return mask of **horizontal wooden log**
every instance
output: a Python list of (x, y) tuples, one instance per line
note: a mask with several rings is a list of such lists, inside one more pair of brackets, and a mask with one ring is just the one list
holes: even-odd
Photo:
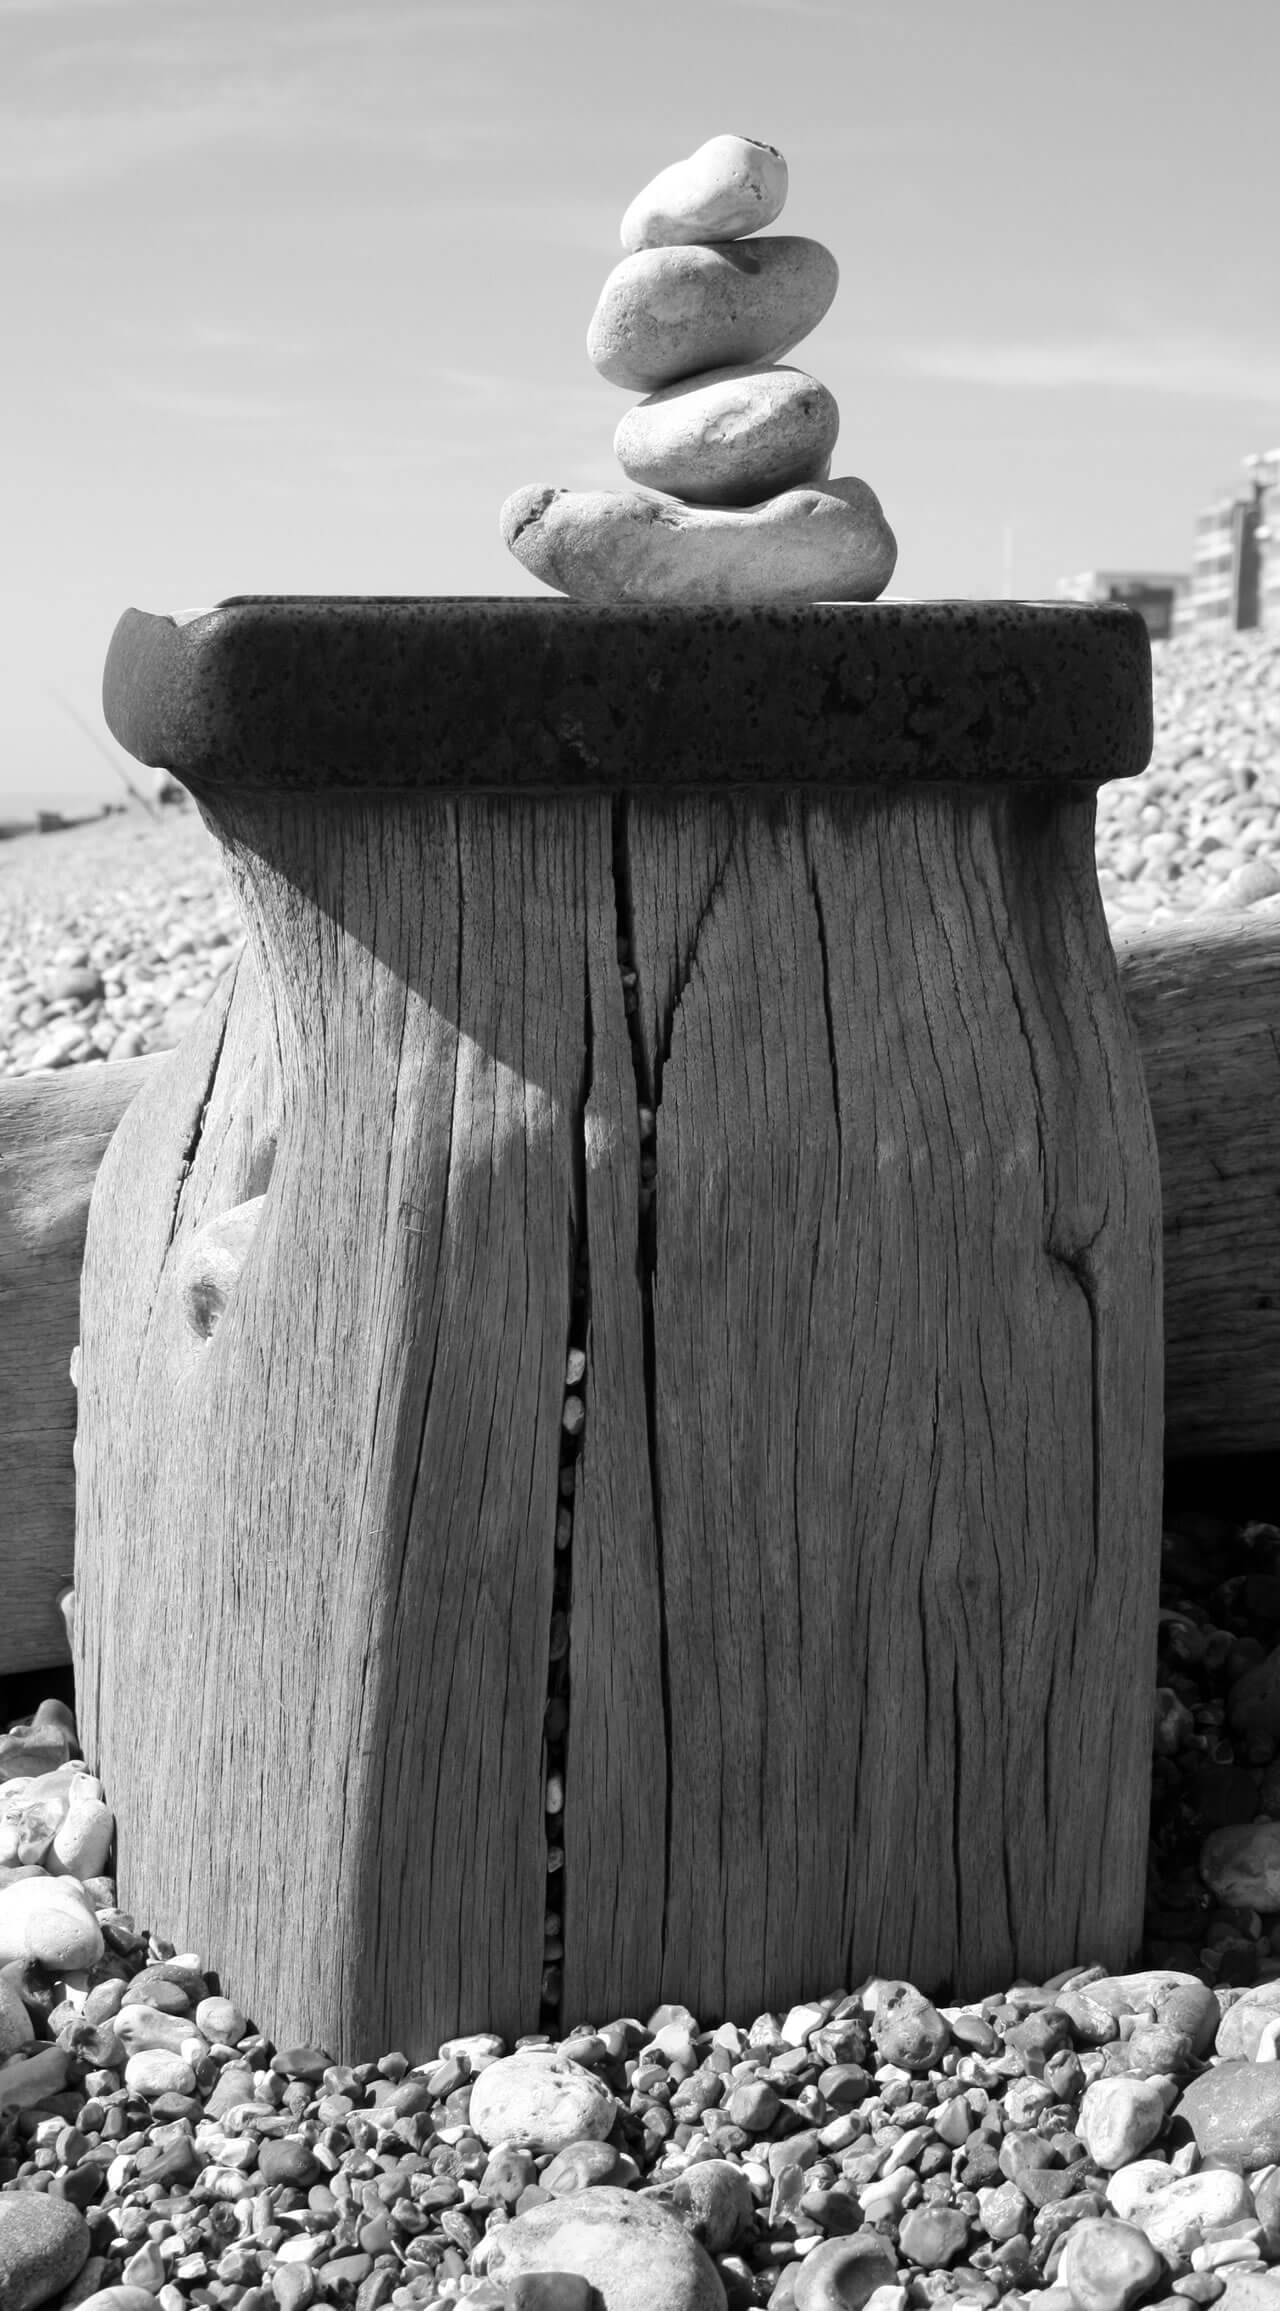
[(1158, 1145), (1163, 1207), (1166, 1458), (1280, 1451), (1280, 901), (1268, 899), (1236, 913), (1205, 912), (1182, 922), (1115, 936), (1124, 999), (1137, 1031)]
[(72, 1578), (75, 1510), (73, 1452), (77, 1409), (69, 1362), (79, 1334), (80, 1273), (89, 1202), (96, 1175), (110, 1137), (142, 1085), (164, 1067), (167, 1054), (40, 1074), (0, 1081), (0, 1498), (4, 1503), (0, 1551), (0, 1674), (53, 1666), (71, 1658), (57, 1596)]

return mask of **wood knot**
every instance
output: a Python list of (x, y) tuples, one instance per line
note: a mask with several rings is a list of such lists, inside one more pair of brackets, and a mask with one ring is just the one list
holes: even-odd
[(211, 1337), (221, 1319), (254, 1240), (266, 1198), (260, 1194), (226, 1211), (197, 1230), (183, 1251), (178, 1266), (178, 1282), (184, 1319), (190, 1330), (205, 1341)]

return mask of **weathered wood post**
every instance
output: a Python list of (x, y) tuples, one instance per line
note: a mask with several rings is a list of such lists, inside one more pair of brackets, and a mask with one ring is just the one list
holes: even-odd
[(260, 983), (272, 1083), (243, 1095), (253, 990), (211, 1006), (156, 1095), (144, 1091), (115, 1136), (94, 1191), (83, 1280), (77, 1646), (83, 1739), (119, 1813), (122, 1899), (202, 1950), (264, 2026), (349, 2056), (394, 2044), (417, 2056), (460, 2027), (537, 2028), (548, 1861), (542, 1750), (553, 1613), (566, 1348), (586, 1348), (585, 1421), (572, 1505), (562, 1894), (566, 2023), (684, 1998), (702, 2018), (750, 2014), (883, 1968), (966, 1994), (1084, 1957), (1123, 1962), (1140, 1935), (1160, 1500), (1160, 1219), (1151, 1121), (1094, 877), (1095, 787), (1144, 767), (1150, 747), (1149, 646), (1124, 609), (951, 603), (737, 611), (596, 609), (550, 601), (243, 600), (183, 623), (128, 612), (107, 661), (106, 715), (121, 743), (190, 786), (236, 880)]

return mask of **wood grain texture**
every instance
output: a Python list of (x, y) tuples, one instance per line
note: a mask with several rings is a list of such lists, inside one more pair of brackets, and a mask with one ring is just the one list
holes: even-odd
[(141, 1086), (165, 1064), (159, 1056), (46, 1073), (0, 1081), (0, 1499), (4, 1504), (0, 1525), (0, 1674), (53, 1666), (69, 1659), (65, 1627), (55, 1599), (73, 1576), (75, 1399), (69, 1360), (79, 1334), (80, 1267), (92, 1185), (111, 1134)]
[(1160, 1426), (1159, 1209), (1154, 1146), (1093, 877), (1091, 801), (929, 793), (735, 809), (633, 810), (630, 853), (641, 978), (659, 1093), (654, 1297), (657, 1449), (671, 1790), (663, 1988), (701, 2013), (770, 2005), (883, 1966), (966, 1993), (1020, 1970), (1036, 1977), (1087, 1948), (1119, 1963), (1137, 1944), (1146, 1829), (1147, 1667), (1158, 1567)]
[[(575, 1144), (585, 1068), (580, 827), (570, 819), (547, 840), (530, 811), (444, 803), (258, 814), (223, 827), (259, 964), (282, 1109), (278, 1145), (255, 1245), (222, 1322), (206, 1342), (184, 1329), (176, 1277), (184, 1242), (214, 1210), (245, 1201), (245, 1179), (205, 1179), (201, 1111), (214, 1112), (216, 1038), (189, 1052), (187, 1173), (176, 1193), (135, 1175), (153, 1156), (152, 1116), (117, 1138), (98, 1181), (86, 1253), (80, 1523), (83, 1733), (112, 1789), (120, 1828), (122, 1897), (152, 1915), (179, 1915), (278, 2037), (319, 2036), (335, 2052), (396, 2042), (417, 2059), (452, 2028), (487, 2024), (514, 2035), (538, 2009), (545, 1882), (541, 1755), (564, 1360), (577, 1229)], [(136, 1203), (164, 1213), (143, 1258), (126, 1251)], [(139, 1377), (127, 1429), (109, 1403), (121, 1363)], [(128, 1320), (108, 1337), (96, 1312), (125, 1295)], [(119, 1674), (123, 1630), (148, 1679)], [(182, 1733), (156, 1748), (157, 1717)]]
[[(119, 1812), (122, 1900), (193, 1942), (278, 2039), (317, 2037), (342, 2058), (397, 2044), (416, 2060), (457, 2029), (537, 2027), (545, 1881), (542, 1750), (564, 1370), (575, 1262), (588, 1255), (587, 1411), (573, 1521), (564, 1897), (566, 2022), (682, 1997), (704, 2018), (746, 2013), (887, 1965), (940, 1992), (1135, 1949), (1141, 1913), (1160, 1489), (1160, 1203), (1150, 1118), (1093, 873), (1091, 795), (937, 789), (800, 797), (230, 799), (205, 807), (241, 894), (263, 999), (259, 1023), (246, 980), (177, 1055), (164, 1105), (145, 1095), (113, 1139), (93, 1199), (84, 1275), (77, 1656), (83, 1740)], [(201, 1227), (261, 1193), (262, 1217), (220, 1323), (199, 1338), (182, 1318), (182, 1258)], [(639, 1105), (657, 1111), (657, 1196), (639, 1196)], [(631, 944), (640, 1000), (630, 1018), (618, 970), (618, 938)], [(243, 1074), (255, 1033), (270, 1061), (247, 1102)]]
[[(1280, 1182), (1273, 1153), (1280, 1142), (1280, 1063), (1274, 1022), (1280, 1015), (1280, 910), (1264, 902), (1246, 910), (1114, 935), (1121, 989), (1136, 1030), (1156, 1129), (1163, 1207), (1166, 1456), (1280, 1450)], [(26, 1077), (0, 1087), (0, 1482), (16, 1506), (3, 1535), (6, 1614), (0, 1632), (0, 1672), (55, 1665), (68, 1657), (63, 1622), (50, 1601), (70, 1577), (74, 1543), (74, 1398), (66, 1374), (79, 1329), (79, 1274), (92, 1180), (118, 1116), (167, 1054), (99, 1069)], [(660, 997), (646, 1032), (651, 1053), (661, 1047), (680, 974), (675, 945), (650, 967)], [(596, 1405), (614, 1367), (599, 1367), (606, 1345), (638, 1338), (638, 1316), (608, 1327), (597, 1319)], [(600, 1006), (617, 994), (608, 939), (594, 960)], [(621, 1498), (635, 1502), (650, 1479), (643, 1454)], [(617, 1157), (589, 1171), (592, 1185), (618, 1181)], [(612, 1150), (624, 1145), (617, 1114), (602, 1129)], [(219, 1056), (220, 1097), (233, 1064), (236, 1045)], [(625, 1398), (634, 1402), (638, 1383), (632, 1371), (616, 1376)], [(245, 1064), (255, 1064), (258, 1047), (249, 1036)], [(719, 853), (712, 840), (710, 879)]]
[(1165, 1277), (1166, 1431), (1170, 1456), (1280, 1450), (1280, 907), (1263, 902), (1232, 914), (1204, 913), (1191, 920), (1116, 936), (1120, 983), (1139, 1041), (1158, 1142), (1164, 1211)]

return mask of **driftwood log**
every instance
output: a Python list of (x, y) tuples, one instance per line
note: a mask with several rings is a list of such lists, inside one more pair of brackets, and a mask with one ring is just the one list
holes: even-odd
[(1166, 1450), (1171, 1458), (1280, 1450), (1280, 904), (1265, 900), (1241, 912), (1213, 914), (1116, 939), (1122, 990), (1139, 1039), (1157, 1137), (1163, 1205)]
[(79, 1331), (80, 1272), (90, 1195), (105, 1149), (121, 1117), (140, 1088), (165, 1063), (161, 1056), (0, 1081), (0, 1504), (0, 1676), (55, 1665), (69, 1659), (66, 1629), (56, 1600), (72, 1579), (75, 1505), (73, 1454), (77, 1405), (69, 1367)]
[[(395, 2043), (416, 2058), (459, 2027), (537, 2027), (551, 1835), (569, 2019), (686, 1999), (702, 2017), (755, 2010), (889, 1963), (937, 1991), (1132, 1952), (1140, 1931), (1160, 1501), (1160, 1226), (1152, 1124), (1094, 878), (1094, 787), (1148, 756), (1149, 660), (1142, 622), (1116, 609), (947, 605), (772, 612), (590, 611), (559, 603), (243, 603), (184, 624), (129, 613), (114, 639), (104, 695), (117, 738), (191, 787), (236, 880), (262, 994), (261, 1031), (241, 994), (218, 1001), (117, 1131), (94, 1192), (83, 1278), (75, 1659), (84, 1746), (117, 1806), (124, 1902), (198, 1945), (249, 2010), (347, 2057)], [(543, 1707), (567, 1642), (569, 1721), (564, 1811), (544, 1821)], [(567, 1537), (561, 1458), (567, 1351), (583, 1348), (585, 1417)], [(251, 1033), (263, 1036), (263, 1106), (229, 1107)], [(556, 1541), (569, 1538), (570, 1606), (554, 1616)]]

